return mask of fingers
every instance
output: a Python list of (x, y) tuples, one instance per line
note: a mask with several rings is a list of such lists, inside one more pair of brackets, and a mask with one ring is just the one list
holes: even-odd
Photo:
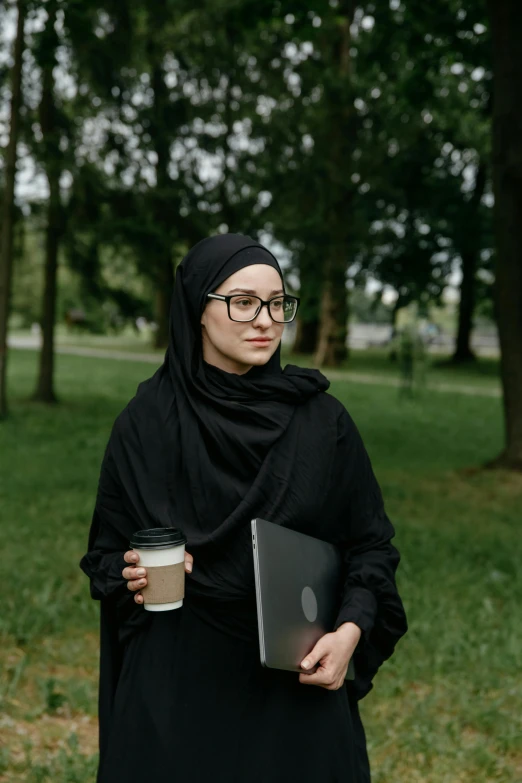
[(329, 690), (336, 690), (340, 687), (336, 678), (334, 678), (326, 671), (322, 670), (312, 674), (304, 673), (299, 673), (299, 683), (308, 684), (319, 686)]
[(146, 586), (147, 582), (146, 578), (147, 574), (146, 569), (142, 567), (126, 567), (122, 572), (123, 577), (128, 580), (127, 586), (129, 590), (136, 591)]
[[(124, 555), (124, 561), (131, 564), (137, 564), (139, 561), (139, 555), (133, 550), (128, 550)], [(193, 567), (193, 563), (194, 559), (192, 555), (185, 551), (185, 571), (191, 574)], [(129, 575), (124, 578), (131, 578)], [(124, 569), (127, 571), (130, 569)]]
[[(134, 599), (138, 604), (142, 604), (144, 600), (142, 595), (138, 591), (147, 585), (147, 572), (145, 568), (135, 566), (139, 561), (139, 556), (134, 550), (129, 550), (124, 555), (124, 561), (133, 564), (123, 569), (122, 576), (128, 581), (127, 584), (128, 589), (136, 592)], [(191, 573), (193, 568), (193, 557), (190, 553), (185, 552), (184, 564), (186, 573)]]
[(147, 584), (147, 580), (148, 579), (145, 578), (137, 580), (132, 580), (128, 581), (127, 586), (129, 590), (134, 591), (140, 590), (146, 586)]
[[(138, 591), (145, 587), (147, 583), (146, 575), (147, 577), (146, 569), (142, 567), (136, 567), (136, 565), (139, 561), (139, 556), (134, 550), (130, 550), (124, 553), (124, 561), (135, 565), (127, 567), (122, 570), (122, 575), (127, 581), (127, 588), (131, 591)], [(141, 593), (137, 593), (134, 597), (135, 603), (142, 604), (144, 600)]]
[(147, 573), (145, 567), (127, 567), (122, 570), (122, 575), (125, 579), (132, 580), (141, 579), (139, 578), (147, 577)]
[[(127, 567), (122, 570), (122, 576), (128, 581), (127, 586), (130, 591), (137, 591), (146, 586), (147, 582), (146, 577), (147, 576), (146, 569), (142, 567), (136, 567), (136, 565), (139, 561), (139, 555), (133, 550), (128, 550), (124, 555), (124, 561), (135, 565)], [(138, 603), (143, 602), (143, 597), (142, 600), (136, 602)]]
[(329, 650), (328, 646), (324, 642), (325, 637), (323, 636), (318, 641), (312, 650), (304, 658), (301, 663), (301, 667), (307, 670), (311, 670), (315, 665), (319, 665), (319, 663), (324, 656), (328, 654)]

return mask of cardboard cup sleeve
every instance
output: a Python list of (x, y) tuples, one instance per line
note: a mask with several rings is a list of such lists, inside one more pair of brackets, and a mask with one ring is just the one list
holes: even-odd
[(184, 599), (185, 589), (185, 565), (184, 560), (182, 562), (170, 565), (156, 566), (147, 566), (147, 585), (141, 591), (145, 603), (150, 604), (159, 604), (175, 602)]

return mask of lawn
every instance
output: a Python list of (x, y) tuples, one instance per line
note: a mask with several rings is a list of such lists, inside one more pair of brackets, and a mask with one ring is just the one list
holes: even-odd
[[(457, 366), (448, 365), (449, 357), (443, 354), (434, 354), (428, 353), (426, 357), (426, 378), (428, 386), (432, 383), (437, 384), (469, 385), (481, 389), (499, 389), (499, 359), (481, 356), (477, 361)], [(62, 349), (92, 349), (98, 351), (116, 351), (120, 354), (124, 353), (147, 354), (157, 359), (159, 365), (163, 359), (164, 349), (152, 349), (150, 333), (137, 333), (129, 327), (118, 335), (95, 335), (69, 330), (61, 323), (56, 330), (56, 345)], [(341, 365), (340, 371), (389, 379), (399, 379), (400, 373), (396, 362), (389, 361), (389, 348), (375, 348), (361, 350), (352, 350), (349, 359)], [(283, 344), (284, 362), (302, 364), (313, 367), (313, 356), (292, 355), (289, 344)], [(13, 336), (27, 338), (31, 336), (29, 330), (12, 332)]]
[[(499, 451), (502, 443), (501, 399), (432, 391), (412, 400), (400, 396), (394, 387), (335, 380), (330, 390), (344, 402), (360, 428), (380, 482), (402, 556), (397, 579), (411, 628), (376, 678), (374, 689), (361, 703), (375, 783), (519, 783), (522, 779), (522, 648), (520, 542), (522, 477), (513, 474), (482, 471), (476, 468)], [(154, 371), (149, 364), (57, 355), (57, 389), (62, 405), (50, 409), (27, 401), (37, 372), (35, 351), (11, 351), (9, 367), (11, 417), (0, 425), (0, 512), (6, 581), (0, 624), (0, 781), (38, 783), (93, 783), (96, 764), (97, 629), (98, 605), (89, 598), (87, 581), (77, 564), (85, 549), (101, 457), (114, 418), (135, 391), (137, 384)], [(484, 382), (497, 383), (494, 371), (484, 371)]]

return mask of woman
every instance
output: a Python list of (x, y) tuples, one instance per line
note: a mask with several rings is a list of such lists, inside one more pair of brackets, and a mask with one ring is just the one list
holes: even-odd
[[(91, 580), (91, 597), (101, 600), (100, 721), (100, 763), (97, 782), (198, 783), (364, 783), (370, 779), (366, 742), (356, 703), (371, 689), (373, 676), (407, 629), (404, 610), (394, 582), (400, 555), (390, 542), (394, 532), (360, 435), (343, 405), (325, 392), (330, 384), (319, 371), (280, 365), (280, 346), (284, 323), (294, 318), (298, 304), (285, 294), (282, 272), (275, 258), (258, 243), (242, 235), (222, 235), (203, 240), (188, 253), (177, 270), (170, 317), (170, 340), (164, 363), (152, 377), (139, 385), (136, 395), (116, 419), (103, 461), (88, 547), (80, 565)], [(337, 544), (343, 553), (346, 575), (335, 630), (321, 638), (298, 673), (262, 668), (259, 658), (250, 519), (260, 517)], [(181, 609), (162, 613), (145, 612), (140, 589), (147, 582), (128, 543), (135, 529), (178, 525), (187, 536), (185, 603)], [(355, 681), (343, 680), (352, 654), (356, 673)]]

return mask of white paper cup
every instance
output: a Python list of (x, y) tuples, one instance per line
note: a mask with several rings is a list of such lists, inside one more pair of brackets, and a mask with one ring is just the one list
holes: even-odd
[(148, 611), (165, 611), (180, 608), (183, 604), (185, 581), (184, 561), (186, 538), (182, 531), (177, 528), (152, 528), (152, 529), (136, 531), (129, 545), (139, 556), (139, 565), (147, 568), (147, 586), (141, 590), (144, 600), (144, 608)]

